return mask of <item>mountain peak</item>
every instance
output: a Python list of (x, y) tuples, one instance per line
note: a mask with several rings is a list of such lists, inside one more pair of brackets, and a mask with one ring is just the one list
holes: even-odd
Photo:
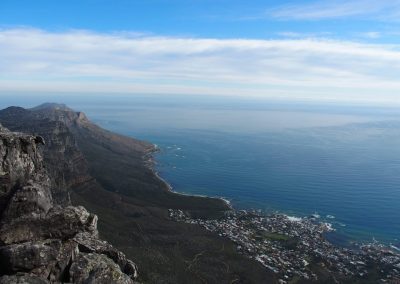
[(56, 103), (52, 103), (48, 102), (32, 108), (30, 110), (34, 111), (41, 110), (57, 110), (72, 111), (72, 109), (71, 109), (64, 104)]
[(21, 107), (13, 106), (9, 106), (11, 107), (8, 107), (2, 110), (3, 113), (10, 114), (10, 113), (13, 114), (24, 114), (28, 112), (27, 110)]

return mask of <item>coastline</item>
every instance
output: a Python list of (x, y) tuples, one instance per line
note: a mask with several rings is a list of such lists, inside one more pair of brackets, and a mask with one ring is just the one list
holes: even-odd
[[(157, 178), (159, 180), (163, 183), (167, 190), (175, 194), (184, 196), (201, 198), (208, 199), (217, 199), (223, 201), (224, 203), (229, 209), (228, 211), (240, 211), (240, 209), (234, 208), (231, 202), (227, 198), (218, 196), (210, 196), (197, 194), (193, 194), (180, 192), (174, 190), (172, 185), (167, 182), (163, 177), (161, 177), (159, 172), (155, 168), (157, 162), (155, 159), (154, 154), (158, 153), (162, 150), (157, 145), (152, 143), (152, 148), (149, 152), (144, 155), (146, 165), (152, 172)], [(292, 216), (282, 212), (277, 211), (276, 213), (286, 217), (295, 219), (301, 220), (305, 217), (296, 216)], [(325, 224), (334, 231), (332, 224), (327, 222), (322, 222), (322, 219), (317, 222)], [(269, 214), (266, 213), (262, 215), (268, 216)], [(254, 212), (259, 210), (253, 209)]]
[[(178, 209), (167, 209), (170, 219), (180, 222), (200, 226), (220, 237), (226, 238), (236, 244), (237, 252), (260, 263), (266, 270), (275, 274), (279, 279), (281, 283), (287, 283), (298, 278), (312, 281), (321, 279), (327, 273), (331, 273), (331, 269), (337, 271), (338, 279), (346, 281), (351, 280), (364, 280), (374, 273), (374, 269), (381, 270), (376, 279), (397, 279), (400, 266), (400, 254), (397, 247), (385, 246), (377, 242), (356, 244), (352, 248), (343, 246), (326, 237), (328, 233), (335, 233), (336, 229), (329, 223), (316, 213), (306, 217), (302, 217), (290, 214), (282, 213), (263, 214), (261, 210), (236, 210), (228, 199), (221, 197), (212, 197), (201, 195), (176, 192), (173, 188), (160, 174), (156, 169), (157, 163), (153, 154), (160, 151), (157, 146), (153, 144), (153, 150), (147, 158), (146, 163), (151, 171), (162, 183), (168, 191), (176, 195), (196, 197), (206, 199), (217, 199), (222, 201), (229, 209), (228, 213), (222, 218), (212, 219), (191, 217), (189, 213)], [(332, 215), (328, 215), (327, 219), (334, 219)]]
[(157, 144), (152, 144), (152, 149), (148, 152), (144, 154), (144, 160), (145, 164), (148, 168), (158, 180), (160, 180), (162, 183), (166, 188), (166, 190), (174, 194), (184, 196), (200, 198), (205, 199), (215, 199), (219, 200), (223, 202), (227, 208), (226, 212), (227, 211), (236, 210), (228, 199), (223, 197), (215, 196), (209, 196), (196, 194), (192, 194), (179, 192), (174, 190), (172, 185), (167, 182), (164, 178), (160, 176), (160, 174), (156, 169), (155, 167), (157, 163), (153, 155), (161, 151)]
[[(152, 147), (144, 156), (145, 163), (152, 172), (162, 183), (166, 188), (166, 190), (173, 193), (177, 195), (192, 197), (207, 199), (216, 199), (221, 200), (225, 204), (228, 209), (227, 211), (239, 212), (241, 210), (237, 208), (234, 208), (232, 204), (227, 198), (218, 196), (211, 196), (196, 194), (185, 193), (181, 192), (175, 191), (172, 185), (165, 180), (155, 168), (157, 163), (155, 159), (154, 155), (161, 152), (161, 150), (157, 144), (151, 143)], [(326, 225), (329, 229), (328, 231), (332, 233), (336, 231), (333, 227), (332, 223), (326, 222), (319, 217), (315, 218), (317, 223)], [(289, 219), (298, 220), (302, 220), (306, 217), (297, 216), (293, 216), (283, 212), (277, 211), (272, 213), (277, 214), (287, 217)], [(324, 238), (328, 241), (337, 246), (346, 247), (339, 243), (335, 243), (330, 241), (325, 237)], [(264, 212), (263, 215), (267, 217), (272, 214), (271, 213)], [(260, 210), (253, 209), (249, 211), (258, 211)]]
[[(269, 211), (264, 211), (257, 208), (247, 208), (246, 211), (256, 211), (264, 216), (268, 216), (272, 214), (279, 214), (288, 217), (288, 218), (301, 219), (313, 217), (317, 223), (326, 225), (330, 230), (324, 235), (324, 239), (336, 246), (340, 247), (351, 248), (358, 244), (366, 244), (371, 243), (371, 240), (364, 238), (356, 238), (343, 232), (340, 227), (340, 223), (334, 221), (335, 216), (331, 215), (321, 216), (315, 212), (314, 214), (310, 214), (304, 213), (298, 214), (291, 212), (287, 212), (279, 210)], [(216, 199), (222, 201), (227, 208), (227, 211), (238, 211), (243, 210), (240, 208), (235, 208), (228, 198), (219, 196), (212, 196), (181, 192), (174, 190), (173, 186), (164, 179), (156, 169), (157, 161), (154, 155), (161, 152), (161, 148), (156, 144), (151, 144), (152, 146), (151, 150), (146, 155), (146, 161), (149, 168), (152, 172), (163, 184), (167, 190), (177, 195), (207, 199)], [(381, 240), (377, 241), (374, 240), (375, 242), (386, 245), (391, 245), (393, 242)], [(395, 241), (394, 244), (399, 245)]]

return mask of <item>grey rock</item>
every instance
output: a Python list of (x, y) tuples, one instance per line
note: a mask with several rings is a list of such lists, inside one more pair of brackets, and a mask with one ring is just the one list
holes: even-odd
[(0, 229), (0, 240), (6, 244), (18, 243), (20, 242), (33, 241), (50, 238), (59, 238), (64, 240), (73, 237), (80, 232), (87, 232), (94, 236), (98, 235), (97, 226), (97, 216), (89, 213), (86, 209), (80, 206), (76, 207), (71, 206), (65, 207), (56, 206), (51, 208), (45, 216), (37, 216), (36, 214), (26, 215), (18, 218), (16, 214), (14, 219), (6, 218), (11, 221), (4, 224)]
[(32, 274), (28, 274), (24, 273), (23, 274), (13, 275), (5, 275), (1, 277), (0, 278), (0, 284), (46, 284), (50, 283), (50, 282), (46, 280)]
[(58, 257), (61, 246), (61, 240), (45, 240), (47, 241), (33, 242), (29, 242), (18, 244), (11, 245), (0, 247), (0, 258), (3, 262), (2, 265), (3, 269), (7, 269), (8, 270), (3, 272), (9, 273), (21, 271), (31, 271), (34, 269), (39, 269), (44, 268), (53, 264), (53, 262), (56, 262)]
[(45, 145), (46, 143), (45, 144), (45, 139), (41, 136), (36, 136), (35, 139), (35, 143), (38, 144)]
[(43, 167), (43, 160), (38, 149), (33, 136), (21, 134), (13, 133), (3, 129), (0, 138), (0, 198), (4, 200), (8, 198), (15, 186), (27, 184), (30, 179), (44, 183), (49, 182), (45, 175)]
[(132, 279), (121, 271), (118, 265), (109, 258), (104, 255), (91, 253), (88, 254), (80, 253), (76, 261), (72, 265), (70, 269), (70, 274), (72, 282), (77, 283), (94, 283), (103, 284), (114, 283), (129, 284), (134, 283)]
[(138, 269), (135, 263), (130, 260), (128, 260), (124, 254), (116, 249), (111, 245), (105, 241), (104, 241), (92, 236), (86, 232), (80, 233), (75, 236), (73, 240), (77, 243), (80, 251), (88, 253), (94, 253), (103, 254), (110, 258), (117, 264), (118, 264), (121, 270), (128, 275), (134, 280), (138, 275)]
[(53, 205), (50, 190), (43, 185), (32, 182), (28, 182), (28, 185), (23, 186), (17, 190), (10, 200), (7, 207), (4, 212), (2, 220), (12, 220), (18, 218), (23, 218), (25, 217), (30, 218), (40, 218), (40, 216), (45, 216), (50, 209)]
[[(44, 139), (40, 137), (11, 132), (0, 125), (0, 283), (63, 283), (67, 282), (80, 283), (132, 283), (138, 274), (136, 265), (121, 252), (116, 249), (110, 244), (99, 239), (97, 228), (97, 216), (90, 213), (82, 206), (70, 206), (67, 199), (54, 200), (52, 193), (60, 191), (51, 187), (57, 184), (53, 179), (60, 176), (52, 177), (44, 167), (40, 147), (44, 143)], [(60, 204), (59, 200), (64, 200), (64, 203)]]
[(79, 253), (78, 247), (76, 243), (70, 240), (69, 240), (62, 243), (61, 247), (58, 253), (57, 260), (55, 265), (53, 265), (48, 277), (47, 277), (51, 282), (55, 282), (59, 281), (64, 282), (69, 281), (69, 268), (73, 261), (74, 262), (76, 258)]

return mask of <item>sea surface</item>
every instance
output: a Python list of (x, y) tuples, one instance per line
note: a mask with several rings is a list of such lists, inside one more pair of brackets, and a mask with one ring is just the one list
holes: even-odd
[[(74, 108), (85, 112), (91, 120), (110, 130), (157, 144), (161, 151), (156, 155), (157, 169), (162, 177), (170, 183), (175, 191), (192, 194), (225, 197), (238, 209), (258, 209), (268, 212), (277, 211), (295, 216), (320, 215), (322, 220), (332, 223), (337, 230), (332, 239), (339, 242), (376, 240), (399, 245), (400, 235), (400, 112), (397, 108), (360, 107), (331, 104), (292, 103), (273, 101), (258, 101), (223, 98), (208, 99), (203, 97), (188, 98), (179, 96), (173, 97), (145, 96), (130, 98), (124, 96), (111, 98), (101, 96), (95, 99), (80, 97), (68, 97), (62, 101)], [(49, 99), (41, 98), (18, 100), (13, 96), (1, 101), (2, 107), (14, 104), (30, 107)]]

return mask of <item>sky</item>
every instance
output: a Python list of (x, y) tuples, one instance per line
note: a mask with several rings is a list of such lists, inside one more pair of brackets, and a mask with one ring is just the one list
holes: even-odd
[(365, 104), (400, 104), (400, 0), (346, 0), (251, 1), (225, 0), (136, 0), (0, 0), (0, 94), (13, 93), (54, 93), (63, 92), (95, 95), (99, 93), (208, 95), (240, 96), (295, 100), (338, 101)]

